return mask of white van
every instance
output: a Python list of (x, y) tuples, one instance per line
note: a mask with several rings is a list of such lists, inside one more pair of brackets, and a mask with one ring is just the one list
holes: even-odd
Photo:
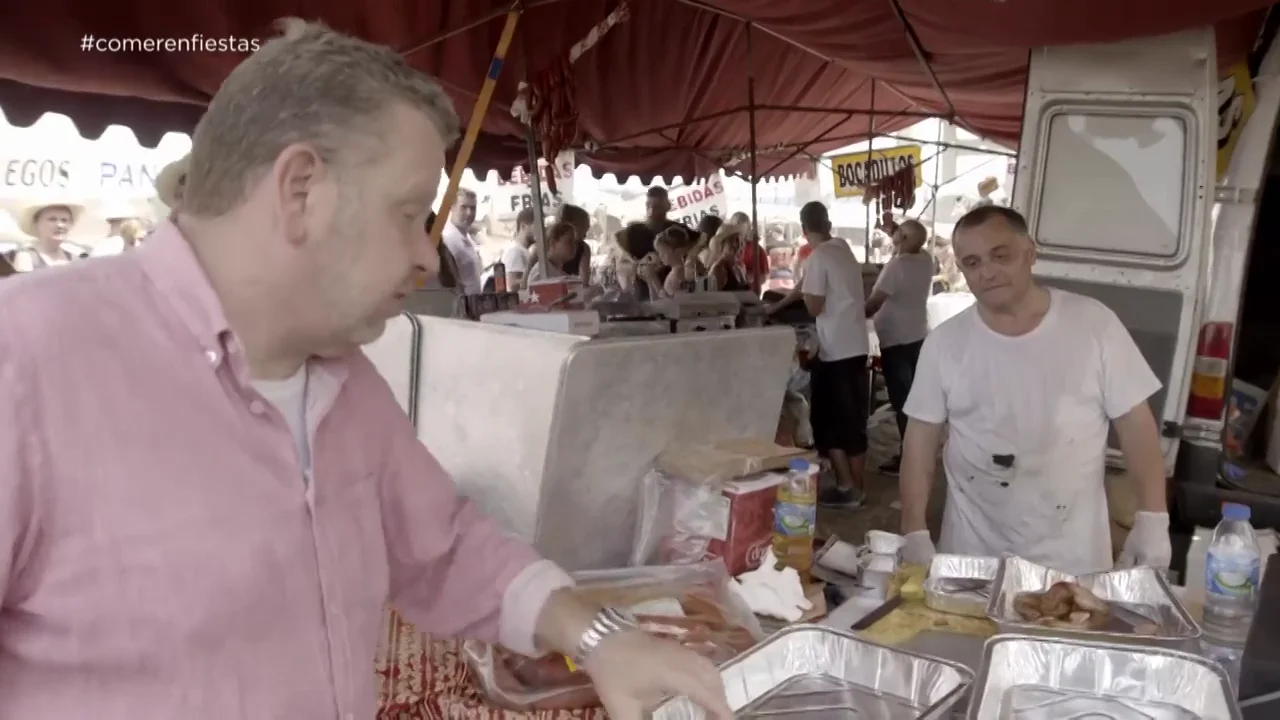
[[(1256, 105), (1245, 123), (1241, 95), (1220, 80), (1212, 28), (1112, 44), (1038, 49), (1032, 53), (1013, 203), (1027, 218), (1040, 252), (1035, 272), (1043, 283), (1100, 299), (1120, 316), (1165, 387), (1151, 402), (1161, 426), (1175, 531), (1217, 524), (1222, 501), (1240, 501), (1252, 505), (1254, 525), (1280, 528), (1280, 475), (1253, 483), (1253, 493), (1226, 487), (1221, 479), (1225, 402), (1233, 375), (1268, 388), (1280, 364), (1280, 304), (1274, 297), (1280, 282), (1271, 278), (1280, 267), (1280, 180), (1270, 184), (1268, 174), (1280, 99), (1280, 52), (1255, 49)], [(1220, 144), (1230, 150), (1225, 175), (1217, 169)], [(1275, 36), (1271, 18), (1262, 37)], [(1121, 461), (1113, 436), (1113, 461)]]

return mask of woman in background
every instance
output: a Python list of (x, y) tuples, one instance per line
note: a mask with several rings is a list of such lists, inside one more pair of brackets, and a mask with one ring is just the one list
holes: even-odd
[(711, 261), (710, 274), (714, 291), (733, 292), (750, 290), (751, 286), (746, 276), (746, 271), (741, 262), (740, 255), (742, 240), (741, 230), (733, 226), (725, 226), (710, 239), (708, 255)]
[(760, 243), (752, 225), (751, 219), (746, 213), (738, 211), (731, 215), (728, 224), (733, 225), (741, 230), (742, 246), (739, 252), (739, 260), (746, 270), (748, 281), (752, 290), (759, 296), (762, 287), (770, 272), (770, 263), (767, 251)]
[(570, 276), (579, 277), (579, 267), (575, 264), (579, 257), (579, 237), (576, 228), (570, 223), (562, 221), (557, 223), (548, 231), (546, 240), (547, 254), (544, 274), (542, 262), (534, 261), (527, 274), (528, 283), (531, 284), (540, 280)]
[(683, 290), (703, 272), (695, 258), (690, 264), (689, 252), (693, 247), (693, 241), (681, 227), (672, 226), (658, 234), (654, 241), (655, 257), (651, 256), (642, 259), (639, 270), (640, 276), (648, 287), (650, 299), (668, 298)]

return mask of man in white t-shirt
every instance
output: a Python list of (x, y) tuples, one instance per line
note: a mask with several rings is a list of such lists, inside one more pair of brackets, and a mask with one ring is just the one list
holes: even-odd
[(831, 235), (831, 224), (826, 207), (818, 202), (810, 202), (800, 210), (801, 229), (814, 248), (807, 261), (801, 291), (806, 308), (816, 320), (819, 352), (811, 367), (811, 420), (816, 448), (831, 464), (838, 485), (820, 490), (819, 504), (835, 507), (855, 507), (862, 504), (870, 388), (867, 364), (869, 345), (861, 267), (847, 242)]
[(1119, 562), (1167, 568), (1171, 558), (1163, 456), (1157, 425), (1147, 401), (1161, 385), (1124, 326), (1111, 309), (1091, 298), (1038, 285), (1031, 276), (1036, 251), (1023, 217), (1009, 208), (988, 205), (971, 211), (956, 224), (952, 239), (959, 263), (977, 303), (934, 329), (924, 342), (906, 409), (909, 417), (900, 479), (905, 561), (926, 564), (935, 551), (926, 524), (926, 509), (941, 446), (948, 493), (939, 546), (944, 552), (984, 556), (1012, 553), (1074, 575), (1112, 568), (1109, 513), (1103, 485), (1109, 424), (1114, 423), (1128, 471), (1138, 490), (1139, 510)]
[[(903, 410), (912, 385), (917, 359), (928, 329), (927, 306), (932, 287), (933, 259), (924, 249), (928, 233), (922, 224), (914, 220), (906, 220), (895, 229), (891, 237), (895, 253), (881, 270), (866, 305), (867, 317), (872, 317), (879, 344), (881, 366), (890, 403), (896, 413), (900, 437), (905, 437), (907, 418)], [(900, 463), (900, 454), (879, 467), (881, 474), (897, 475)]]
[(532, 208), (527, 208), (520, 211), (517, 216), (515, 237), (513, 243), (504, 251), (501, 259), (505, 269), (507, 288), (513, 292), (523, 287), (526, 274), (529, 268), (530, 248), (536, 239), (533, 230), (535, 216)]
[(458, 273), (458, 282), (463, 294), (474, 294), (482, 291), (482, 261), (477, 248), (472, 227), (475, 221), (477, 208), (477, 196), (475, 192), (466, 188), (457, 190), (457, 199), (450, 215), (450, 220), (442, 231), (442, 239), (454, 260)]

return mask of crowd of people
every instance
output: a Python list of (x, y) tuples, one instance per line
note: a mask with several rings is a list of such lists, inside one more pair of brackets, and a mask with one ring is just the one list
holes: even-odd
[[(459, 135), (459, 121), (441, 85), (408, 67), (396, 51), (299, 21), (236, 67), (213, 97), (195, 132), (172, 211), (136, 249), (90, 262), (75, 262), (57, 245), (77, 208), (49, 205), (29, 216), (37, 263), (56, 268), (0, 282), (0, 536), (0, 716), (42, 718), (370, 717), (376, 695), (372, 662), (388, 604), (425, 633), (481, 639), (529, 656), (563, 654), (589, 675), (611, 718), (638, 720), (663, 697), (683, 694), (721, 720), (733, 717), (717, 667), (691, 651), (643, 632), (625, 609), (594, 606), (573, 592), (570, 575), (479, 513), (426, 448), (388, 386), (359, 348), (377, 338), (424, 271), (468, 292), (484, 289), (473, 236), (475, 196), (461, 193), (438, 248), (422, 242), (448, 149)], [(925, 308), (934, 268), (922, 254), (924, 227), (905, 221), (892, 232), (898, 251), (866, 294), (861, 266), (819, 202), (799, 213), (810, 251), (797, 290), (769, 301), (775, 316), (799, 305), (817, 322), (817, 352), (811, 369), (815, 441), (837, 476), (822, 502), (846, 506), (858, 503), (865, 464), (870, 316), (904, 436), (900, 480), (907, 561), (927, 562), (935, 547), (924, 516), (940, 449), (949, 499), (939, 544), (946, 551), (991, 557), (1008, 551), (1074, 574), (1111, 567), (1102, 477), (1109, 423), (1113, 422), (1142, 506), (1122, 556), (1132, 562), (1168, 566), (1170, 553), (1159, 435), (1147, 400), (1160, 384), (1114, 313), (1097, 301), (1037, 285), (1031, 274), (1036, 247), (1020, 214), (997, 206), (977, 207), (955, 226), (953, 254), (977, 303), (930, 333)], [(652, 188), (646, 220), (619, 231), (604, 281), (649, 298), (672, 295), (692, 282), (757, 291), (764, 251), (741, 216), (691, 229), (671, 220), (665, 189)], [(592, 272), (582, 215), (570, 206), (560, 210), (541, 259), (526, 239), (510, 257), (508, 283)]]
[[(18, 229), (30, 239), (27, 244), (0, 255), (0, 277), (64, 265), (80, 259), (115, 255), (138, 246), (154, 228), (149, 218), (139, 216), (133, 207), (118, 203), (107, 207), (100, 211), (108, 226), (106, 235), (85, 248), (70, 241), (72, 231), (85, 215), (84, 205), (68, 197), (29, 203), (19, 209), (16, 218)], [(186, 158), (169, 164), (159, 173), (155, 182), (157, 197), (166, 207), (174, 208), (182, 192)]]

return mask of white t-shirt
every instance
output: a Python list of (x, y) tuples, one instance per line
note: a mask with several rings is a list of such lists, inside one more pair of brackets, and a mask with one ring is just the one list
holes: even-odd
[(928, 332), (927, 302), (932, 290), (933, 264), (932, 256), (925, 252), (896, 255), (888, 261), (878, 276), (873, 291), (883, 292), (887, 297), (872, 319), (881, 348), (914, 343), (924, 339)]
[(252, 385), (264, 398), (277, 408), (286, 421), (293, 435), (298, 459), (303, 472), (303, 482), (308, 483), (311, 466), (311, 456), (306, 418), (307, 390), (307, 368), (305, 364), (296, 374), (284, 380), (253, 380)]
[(528, 249), (517, 240), (510, 245), (503, 253), (502, 258), (502, 262), (508, 274), (515, 273), (526, 273), (528, 269), (529, 253)]
[(458, 282), (463, 292), (469, 294), (479, 293), (482, 289), (481, 275), (482, 271), (482, 262), (474, 239), (468, 234), (462, 232), (455, 223), (449, 221), (442, 232), (442, 239), (454, 259), (458, 272)]
[(939, 547), (942, 552), (987, 556), (1012, 553), (1074, 575), (1112, 568), (1110, 522), (1103, 484), (1109, 423), (1148, 399), (1162, 386), (1116, 314), (1096, 299), (1052, 289), (1050, 307), (1037, 328), (1017, 338), (999, 334), (989, 328), (974, 305), (938, 326), (924, 341), (905, 411), (913, 420), (948, 425), (943, 459), (947, 481), (947, 501)]
[(862, 268), (845, 240), (833, 238), (818, 244), (805, 263), (802, 294), (825, 297), (824, 311), (816, 318), (820, 360), (829, 361), (865, 356), (869, 353), (869, 342), (865, 312), (865, 296), (862, 279)]

